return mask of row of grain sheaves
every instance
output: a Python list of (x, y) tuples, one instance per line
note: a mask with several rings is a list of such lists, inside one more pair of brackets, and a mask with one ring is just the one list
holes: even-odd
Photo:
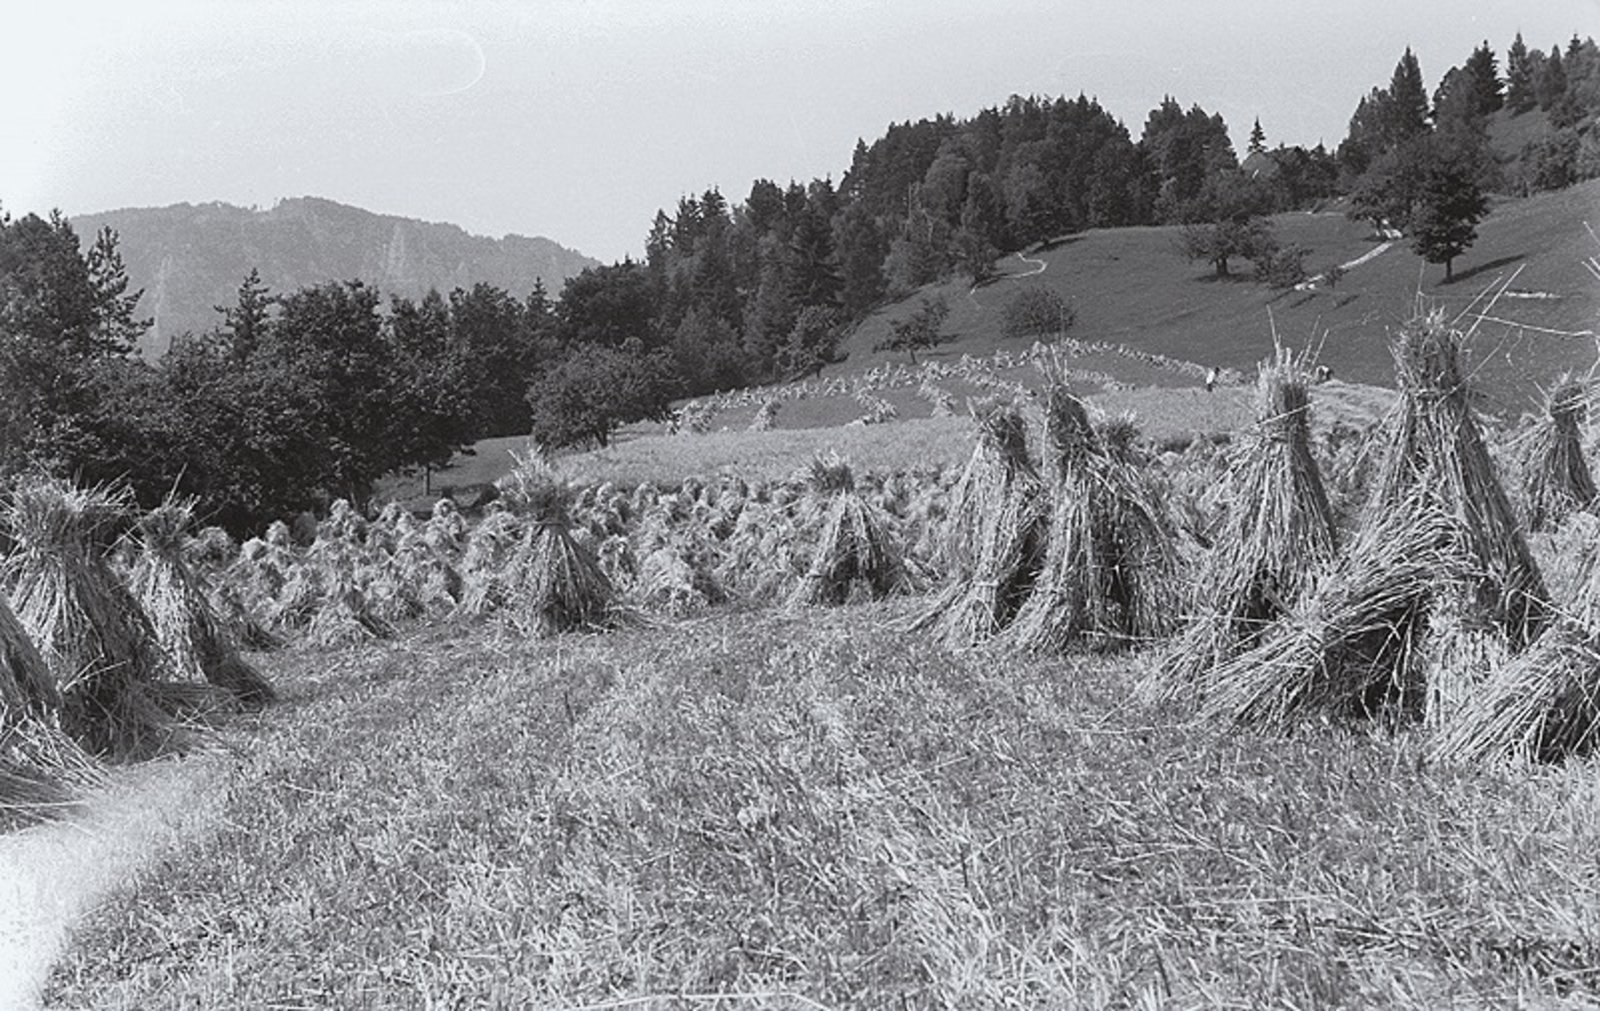
[(123, 492), (24, 476), (5, 491), (0, 591), (0, 820), (12, 824), (50, 817), (101, 776), (104, 765), (188, 747), (212, 722), (271, 703), (274, 691), (247, 658), (256, 650), (348, 647), (430, 621), (494, 621), (531, 636), (663, 622), (715, 607), (821, 607), (898, 594), (915, 596), (900, 624), (948, 646), (1043, 654), (1126, 650), (1145, 696), (1202, 713), (1217, 723), (1281, 730), (1311, 716), (1422, 725), (1437, 760), (1549, 759), (1587, 751), (1600, 721), (1600, 529), (1584, 447), (1588, 387), (1562, 383), (1542, 416), (1513, 429), (1488, 427), (1473, 408), (1459, 334), (1442, 317), (1418, 315), (1394, 338), (1398, 399), (1393, 413), (1364, 432), (1312, 428), (1309, 359), (1280, 350), (1259, 369), (1257, 425), (1222, 447), (1198, 438), (1187, 450), (1153, 453), (1129, 418), (1094, 418), (1058, 373), (1040, 395), (975, 404), (978, 446), (963, 469), (859, 475), (838, 456), (821, 456), (788, 481), (751, 484), (730, 473), (669, 487), (572, 486), (538, 456), (522, 457), (484, 514), (468, 518), (446, 499), (420, 517), (391, 504), (370, 518), (338, 501), (308, 537), (280, 523), (240, 545), (216, 528), (196, 529), (195, 504), (173, 500), (142, 514)]

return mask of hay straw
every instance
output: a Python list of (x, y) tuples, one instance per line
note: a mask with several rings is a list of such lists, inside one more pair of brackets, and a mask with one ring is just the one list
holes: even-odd
[(1311, 446), (1309, 408), (1310, 360), (1279, 347), (1258, 371), (1256, 426), (1231, 474), (1227, 513), (1215, 536), (1214, 547), (1202, 569), (1198, 610), (1159, 666), (1159, 694), (1170, 696), (1182, 693), (1219, 663), (1255, 646), (1272, 622), (1287, 612), (1307, 591), (1313, 574), (1334, 557), (1338, 546), (1333, 514)]
[(1555, 529), (1571, 513), (1590, 509), (1600, 495), (1583, 451), (1582, 426), (1587, 419), (1590, 391), (1585, 385), (1564, 376), (1547, 396), (1545, 416), (1531, 431), (1522, 452), (1524, 463), (1523, 484), (1528, 506), (1528, 527), (1535, 531)]
[(615, 590), (589, 548), (574, 539), (569, 507), (573, 494), (541, 455), (512, 453), (517, 465), (499, 483), (504, 501), (526, 521), (526, 529), (503, 574), (506, 613), (514, 626), (524, 633), (544, 636), (572, 630), (594, 630), (608, 625), (616, 616), (614, 608)]
[(37, 478), (21, 481), (12, 493), (5, 517), (15, 548), (4, 564), (4, 577), (15, 613), (42, 656), (62, 695), (61, 727), (88, 751), (120, 759), (147, 758), (179, 740), (176, 725), (157, 703), (151, 688), (166, 664), (148, 617), (106, 564), (105, 552), (117, 527), (132, 510), (127, 494), (102, 487), (83, 489), (53, 479)]
[(807, 472), (810, 495), (802, 509), (801, 534), (816, 545), (805, 575), (788, 598), (791, 605), (838, 605), (847, 602), (855, 591), (877, 599), (909, 586), (900, 548), (891, 535), (892, 524), (886, 515), (858, 493), (853, 472), (845, 459), (832, 452), (814, 457)]
[(1412, 320), (1397, 333), (1393, 348), (1400, 399), (1386, 426), (1388, 445), (1369, 512), (1384, 513), (1400, 506), (1415, 489), (1424, 489), (1456, 517), (1465, 552), (1472, 560), (1472, 586), (1459, 588), (1479, 600), (1504, 628), (1511, 650), (1519, 651), (1535, 637), (1547, 618), (1548, 593), (1500, 479), (1471, 406), (1466, 378), (1459, 363), (1463, 336), (1446, 325), (1439, 311)]
[(1460, 573), (1466, 562), (1455, 546), (1460, 538), (1455, 520), (1420, 494), (1402, 501), (1397, 508), (1360, 530), (1350, 545), (1319, 577), (1304, 597), (1264, 635), (1258, 645), (1215, 666), (1203, 682), (1202, 712), (1210, 717), (1282, 730), (1310, 712), (1353, 714), (1375, 710), (1391, 700), (1420, 710), (1422, 673), (1416, 651), (1435, 580)]
[(0, 593), (0, 832), (53, 819), (70, 810), (80, 791), (101, 781), (98, 768), (58, 726), (62, 698), (45, 662), (4, 597)]
[(1170, 530), (1134, 445), (1137, 432), (1130, 419), (1118, 419), (1111, 429), (1112, 443), (1091, 424), (1086, 407), (1058, 381), (1047, 390), (1045, 410), (1046, 443), (1051, 447), (1054, 473), (1044, 563), (1005, 638), (1008, 645), (1022, 650), (1058, 652), (1077, 642), (1107, 649), (1153, 638), (1168, 633), (1173, 612), (1172, 581), (1176, 560)]
[(229, 692), (239, 703), (255, 708), (269, 703), (277, 697), (269, 682), (241, 656), (238, 645), (212, 607), (205, 583), (184, 558), (193, 517), (193, 501), (171, 497), (138, 520), (141, 551), (132, 571), (130, 587), (151, 620), (156, 639), (170, 661), (172, 671), (179, 679), (208, 683)]
[(1009, 403), (973, 407), (980, 428), (979, 439), (951, 499), (939, 560), (948, 580), (926, 609), (911, 621), (911, 628), (932, 628), (942, 641), (953, 647), (971, 646), (992, 638), (1009, 624), (1026, 598), (1043, 560), (1046, 516), (1041, 483), (1028, 457), (1026, 425), (1020, 412)]
[(1600, 731), (1600, 549), (1600, 526), (1586, 516), (1583, 523), (1575, 524), (1573, 552), (1581, 570), (1575, 595), (1530, 647), (1496, 667), (1464, 697), (1455, 701), (1430, 744), (1430, 757), (1439, 761), (1478, 763), (1500, 757), (1544, 761), (1591, 752)]

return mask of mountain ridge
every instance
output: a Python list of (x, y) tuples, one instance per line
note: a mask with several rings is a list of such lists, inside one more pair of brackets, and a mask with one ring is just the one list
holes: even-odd
[(486, 282), (523, 298), (541, 279), (553, 298), (568, 278), (600, 262), (545, 237), (509, 233), (499, 238), (474, 234), (450, 222), (434, 222), (375, 212), (314, 195), (282, 199), (266, 210), (218, 201), (124, 208), (72, 216), (71, 222), (86, 249), (103, 226), (115, 228), (132, 290), (144, 289), (137, 311), (154, 322), (139, 344), (146, 357), (161, 356), (180, 333), (206, 331), (220, 322), (215, 306), (232, 304), (241, 281), (254, 268), (270, 291), (286, 292), (332, 280), (361, 280), (391, 295), (419, 297), (432, 288), (444, 291)]

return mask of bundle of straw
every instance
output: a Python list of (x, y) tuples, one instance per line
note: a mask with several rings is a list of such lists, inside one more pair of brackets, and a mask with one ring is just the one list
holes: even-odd
[(1054, 471), (1044, 564), (1006, 637), (1012, 647), (1032, 651), (1060, 651), (1078, 641), (1109, 648), (1166, 634), (1173, 608), (1170, 597), (1175, 563), (1171, 534), (1133, 445), (1137, 433), (1130, 420), (1118, 419), (1108, 432), (1094, 430), (1084, 404), (1059, 381), (1053, 381), (1046, 393), (1045, 429)]
[(170, 715), (157, 704), (155, 683), (165, 664), (149, 618), (107, 565), (105, 552), (131, 508), (128, 495), (105, 488), (78, 488), (55, 479), (37, 478), (21, 481), (13, 490), (5, 516), (14, 547), (2, 570), (16, 615), (38, 648), (62, 695), (61, 727), (88, 751), (121, 759), (147, 758), (173, 742), (177, 735)]
[(1, 593), (0, 596), (0, 832), (47, 820), (69, 809), (77, 790), (96, 784), (100, 778), (97, 767), (58, 726), (62, 698), (45, 662)]
[(225, 690), (245, 706), (258, 707), (274, 700), (275, 694), (269, 682), (240, 656), (239, 648), (212, 607), (205, 584), (184, 558), (186, 537), (193, 520), (193, 501), (171, 497), (137, 521), (142, 549), (133, 569), (131, 587), (151, 621), (156, 637), (179, 678), (208, 683)]
[(809, 466), (806, 477), (811, 496), (802, 510), (802, 528), (816, 548), (804, 577), (792, 593), (789, 603), (800, 605), (837, 605), (846, 602), (858, 587), (873, 598), (882, 598), (905, 585), (906, 573), (899, 547), (891, 538), (891, 524), (886, 516), (857, 493), (854, 475), (847, 461), (832, 452), (815, 456)]
[(1208, 716), (1285, 730), (1295, 719), (1311, 711), (1356, 714), (1373, 711), (1397, 700), (1403, 708), (1420, 708), (1424, 684), (1418, 649), (1436, 580), (1461, 575), (1468, 562), (1456, 548), (1459, 540), (1458, 522), (1423, 495), (1403, 499), (1396, 508), (1360, 530), (1345, 551), (1321, 573), (1309, 591), (1278, 620), (1255, 647), (1225, 660), (1210, 671), (1201, 710)]
[(1533, 428), (1525, 445), (1523, 483), (1528, 505), (1528, 526), (1535, 531), (1554, 529), (1571, 513), (1590, 509), (1600, 495), (1583, 451), (1582, 427), (1587, 416), (1589, 392), (1584, 384), (1563, 377), (1546, 399), (1545, 418)]
[(460, 613), (470, 616), (481, 616), (499, 609), (507, 600), (506, 569), (521, 537), (522, 530), (517, 518), (497, 501), (467, 535), (465, 551), (459, 568), (463, 585)]
[(1458, 589), (1477, 598), (1505, 631), (1512, 649), (1519, 650), (1536, 636), (1547, 615), (1548, 593), (1494, 465), (1470, 401), (1468, 385), (1460, 363), (1463, 335), (1447, 326), (1441, 313), (1436, 312), (1415, 318), (1399, 330), (1393, 348), (1401, 397), (1386, 426), (1388, 445), (1369, 512), (1393, 511), (1417, 489), (1424, 489), (1456, 518), (1463, 549), (1474, 562), (1470, 585)]
[(507, 613), (513, 625), (526, 634), (548, 635), (570, 630), (601, 628), (613, 619), (615, 590), (591, 551), (574, 540), (568, 507), (571, 491), (540, 456), (514, 454), (517, 466), (500, 484), (503, 499), (529, 524), (508, 564), (504, 577)]
[(1439, 311), (1415, 318), (1399, 331), (1393, 347), (1401, 398), (1388, 423), (1388, 447), (1370, 511), (1393, 510), (1417, 489), (1424, 489), (1454, 519), (1455, 549), (1466, 561), (1446, 578), (1436, 578), (1429, 605), (1436, 611), (1422, 648), (1429, 654), (1425, 716), (1430, 725), (1441, 725), (1454, 718), (1448, 708), (1469, 697), (1498, 661), (1521, 652), (1549, 622), (1549, 594), (1499, 477), (1471, 404), (1469, 388), (1460, 362), (1464, 336), (1446, 324)]
[(948, 580), (924, 612), (913, 620), (911, 628), (931, 627), (946, 644), (961, 648), (991, 639), (1011, 622), (1027, 595), (1042, 563), (1045, 514), (1041, 483), (1027, 455), (1026, 423), (1014, 404), (1000, 403), (972, 408), (980, 429), (978, 443), (953, 494), (939, 558)]
[(1600, 735), (1600, 550), (1600, 532), (1592, 520), (1581, 528), (1589, 542), (1576, 551), (1581, 572), (1577, 593), (1528, 649), (1493, 668), (1486, 678), (1451, 706), (1430, 747), (1431, 757), (1441, 761), (1480, 762), (1503, 756), (1527, 760), (1547, 761), (1591, 751)]
[(1333, 514), (1311, 446), (1309, 416), (1310, 361), (1280, 348), (1258, 370), (1256, 428), (1232, 471), (1228, 512), (1216, 532), (1213, 549), (1202, 569), (1198, 610), (1160, 665), (1161, 695), (1175, 695), (1191, 687), (1216, 665), (1255, 646), (1267, 629), (1307, 592), (1313, 574), (1334, 557), (1338, 546)]
[(359, 644), (390, 637), (394, 634), (393, 626), (376, 613), (370, 602), (362, 580), (354, 569), (343, 565), (330, 565), (322, 568), (318, 580), (322, 588), (321, 599), (305, 629), (306, 640), (314, 645), (330, 648)]

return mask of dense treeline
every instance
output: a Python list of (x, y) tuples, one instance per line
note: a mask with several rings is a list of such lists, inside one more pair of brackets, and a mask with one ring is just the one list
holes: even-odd
[[(36, 466), (93, 480), (128, 478), (146, 501), (172, 489), (201, 495), (215, 520), (241, 528), (342, 496), (360, 501), (385, 472), (442, 464), (458, 448), (485, 437), (531, 432), (549, 446), (605, 442), (621, 423), (665, 416), (672, 398), (814, 374), (833, 358), (846, 330), (878, 305), (954, 275), (984, 281), (998, 256), (1086, 228), (1180, 224), (1181, 248), (1225, 277), (1240, 258), (1267, 284), (1298, 282), (1307, 250), (1279, 248), (1265, 215), (1348, 194), (1351, 213), (1406, 232), (1426, 259), (1446, 266), (1471, 243), (1489, 191), (1532, 192), (1600, 175), (1600, 52), (1591, 39), (1530, 51), (1518, 37), (1508, 51), (1504, 76), (1487, 42), (1444, 75), (1430, 100), (1415, 56), (1407, 49), (1389, 83), (1361, 99), (1338, 151), (1269, 144), (1258, 120), (1241, 162), (1221, 116), (1167, 97), (1146, 116), (1138, 138), (1093, 99), (1016, 97), (965, 120), (946, 115), (892, 125), (871, 144), (859, 140), (839, 183), (756, 180), (740, 204), (713, 188), (655, 214), (642, 258), (584, 271), (553, 298), (540, 287), (523, 298), (487, 285), (414, 299), (388, 298), (355, 280), (269, 293), (252, 273), (211, 331), (182, 338), (159, 364), (143, 363), (129, 353), (144, 327), (109, 231), (83, 252), (65, 219), (0, 219), (0, 471)], [(1545, 122), (1515, 160), (1497, 160), (1487, 142), (1491, 117), (1544, 117)]]

